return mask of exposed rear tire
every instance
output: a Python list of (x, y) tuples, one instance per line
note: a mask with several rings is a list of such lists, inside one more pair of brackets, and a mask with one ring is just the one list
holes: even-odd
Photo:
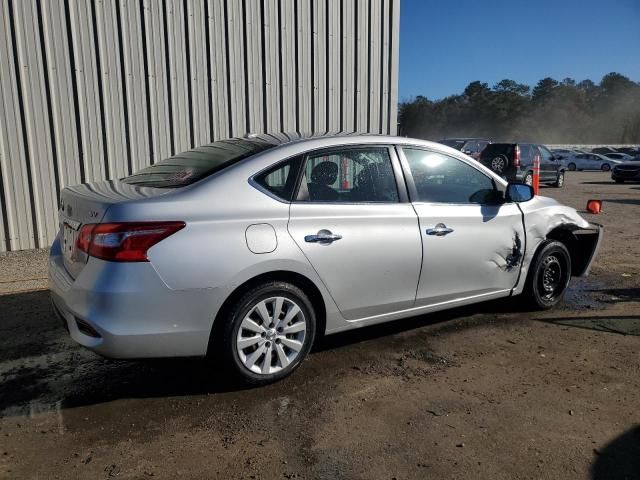
[(221, 359), (222, 363), (219, 368), (227, 370), (234, 379), (246, 385), (257, 386), (268, 384), (284, 378), (297, 369), (307, 355), (313, 344), (316, 328), (316, 317), (311, 301), (301, 289), (290, 283), (278, 281), (271, 281), (256, 287), (245, 293), (230, 310), (229, 315), (217, 320), (227, 322), (217, 331), (218, 337), (211, 340), (214, 351), (210, 351), (210, 357)]
[(624, 179), (615, 179), (615, 182), (618, 183), (624, 183)]
[(490, 165), (491, 170), (500, 175), (504, 174), (508, 168), (509, 164), (508, 158), (504, 155), (498, 155), (491, 160)]
[(547, 240), (542, 243), (531, 265), (524, 292), (530, 307), (536, 310), (544, 310), (552, 308), (562, 300), (571, 277), (571, 259), (567, 248), (559, 241)]
[(611, 170), (611, 165), (606, 163), (602, 165), (601, 168), (602, 171), (607, 172)]
[(523, 180), (523, 183), (529, 186), (533, 186), (533, 173), (531, 172), (527, 172)]
[(569, 163), (567, 168), (568, 168), (569, 171), (575, 171), (576, 169), (576, 164), (574, 163)]
[(564, 172), (562, 171), (558, 173), (558, 176), (555, 183), (552, 185), (557, 188), (561, 188), (564, 186), (565, 176)]

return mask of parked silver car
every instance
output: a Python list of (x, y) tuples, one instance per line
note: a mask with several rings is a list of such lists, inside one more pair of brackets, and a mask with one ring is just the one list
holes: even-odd
[(587, 222), (572, 209), (546, 197), (534, 197), (529, 185), (510, 184), (457, 150), (432, 142), (386, 136), (331, 136), (292, 140), (287, 136), (262, 136), (218, 141), (169, 158), (123, 179), (65, 188), (61, 193), (59, 234), (51, 249), (49, 275), (54, 306), (74, 340), (104, 356), (117, 358), (207, 356), (219, 359), (216, 369), (227, 369), (251, 384), (266, 383), (288, 375), (301, 363), (318, 335), (329, 334), (467, 304), (525, 293), (534, 308), (550, 308), (560, 301), (571, 276), (587, 275), (601, 236), (601, 227)]

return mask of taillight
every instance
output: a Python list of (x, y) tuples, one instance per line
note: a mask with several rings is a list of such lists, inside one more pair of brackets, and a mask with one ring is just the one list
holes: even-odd
[(519, 145), (516, 145), (515, 147), (514, 158), (514, 166), (516, 167), (520, 167), (520, 163), (521, 159), (520, 154), (520, 149)]
[(82, 227), (77, 238), (76, 247), (91, 256), (110, 261), (135, 262), (143, 262), (148, 261), (147, 252), (149, 248), (186, 226), (183, 221), (172, 222), (109, 223), (99, 224), (87, 224)]

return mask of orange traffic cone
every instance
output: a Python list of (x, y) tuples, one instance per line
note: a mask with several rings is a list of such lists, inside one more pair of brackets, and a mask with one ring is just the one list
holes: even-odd
[(600, 200), (590, 199), (592, 200), (588, 200), (586, 210), (590, 213), (595, 214), (599, 214), (601, 211), (602, 205), (602, 201)]

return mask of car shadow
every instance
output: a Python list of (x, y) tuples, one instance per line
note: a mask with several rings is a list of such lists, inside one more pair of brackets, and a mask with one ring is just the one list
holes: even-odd
[[(67, 408), (104, 403), (124, 398), (150, 398), (235, 392), (248, 389), (226, 376), (224, 369), (200, 359), (185, 359), (179, 358), (125, 361), (105, 359), (76, 345), (52, 312), (48, 290), (0, 295), (0, 415), (21, 415), (34, 408), (44, 411), (56, 408)], [(512, 324), (520, 318), (517, 314), (527, 311), (522, 301), (516, 297), (486, 302), (380, 324), (319, 338), (312, 352), (312, 357), (330, 351), (340, 354), (339, 349), (384, 337), (390, 340), (379, 343), (380, 348), (386, 348), (396, 340), (394, 335), (428, 326), (438, 326), (431, 333), (438, 335), (455, 333), (489, 324)], [(618, 289), (594, 290), (594, 283), (584, 282), (568, 293), (566, 305), (557, 311), (573, 310), (578, 302), (583, 302), (585, 293), (614, 296), (619, 301), (630, 301), (638, 297), (638, 289)], [(547, 322), (589, 328), (590, 325), (572, 324), (572, 319), (559, 317), (542, 320)], [(607, 317), (615, 322), (629, 322), (633, 317)], [(615, 324), (598, 330), (613, 331), (619, 327)], [(294, 383), (301, 380), (294, 376), (284, 381)], [(528, 315), (521, 319), (536, 318)]]
[(591, 478), (594, 480), (628, 480), (640, 478), (640, 426), (635, 426), (610, 442), (602, 449), (595, 450), (596, 457), (591, 469)]
[(586, 316), (574, 317), (570, 316), (562, 317), (549, 317), (537, 319), (541, 322), (584, 329), (627, 335), (640, 336), (640, 316), (626, 316), (594, 315), (592, 316)]
[(615, 182), (612, 180), (604, 182), (605, 181), (594, 181), (580, 182), (580, 184), (585, 185), (615, 185), (624, 186), (624, 184), (619, 184)]
[[(104, 403), (123, 398), (148, 398), (233, 392), (248, 389), (229, 378), (224, 370), (198, 358), (178, 358), (122, 361), (103, 358), (75, 344), (52, 311), (48, 290), (0, 295), (0, 415), (8, 416), (23, 415), (35, 408), (45, 412), (54, 408), (67, 408)], [(311, 355), (426, 326), (458, 320), (463, 321), (444, 325), (437, 332), (457, 331), (494, 321), (489, 317), (476, 315), (518, 311), (519, 307), (507, 299), (469, 307), (459, 308), (368, 327), (320, 338), (314, 347)]]
[(623, 204), (636, 205), (640, 205), (640, 199), (633, 199), (629, 198), (631, 199), (602, 199), (603, 203), (614, 203)]

